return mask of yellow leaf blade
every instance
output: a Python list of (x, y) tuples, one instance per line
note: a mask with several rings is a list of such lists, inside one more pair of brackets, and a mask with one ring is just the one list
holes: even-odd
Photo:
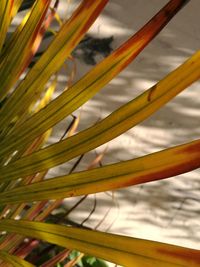
[(11, 14), (13, 5), (13, 1), (1, 0), (0, 3), (1, 8), (0, 9), (0, 34), (1, 32), (0, 39), (0, 52), (1, 52), (6, 36), (11, 19)]
[[(45, 170), (65, 162), (77, 156), (85, 153), (103, 144), (116, 137), (147, 118), (179, 93), (186, 88), (193, 82), (199, 79), (200, 75), (200, 51), (196, 53), (187, 61), (178, 68), (163, 79), (154, 86), (135, 99), (131, 101), (114, 112), (112, 114), (95, 125), (67, 139), (43, 149), (8, 165), (0, 169), (1, 179), (14, 179)], [(0, 158), (13, 146), (13, 140), (8, 143), (4, 140), (2, 141), (0, 152)]]
[(12, 19), (17, 13), (17, 12), (19, 9), (23, 1), (24, 0), (14, 0), (12, 11), (11, 15)]
[(8, 253), (8, 252), (0, 250), (0, 259), (1, 259), (6, 262), (12, 264), (12, 266), (17, 267), (33, 267), (35, 266), (26, 261), (14, 255)]
[(0, 193), (0, 204), (12, 204), (51, 199), (61, 199), (67, 197), (83, 195), (105, 191), (153, 181), (170, 177), (184, 173), (200, 167), (200, 140), (199, 140), (155, 153), (139, 158), (114, 164), (91, 170), (76, 173), (60, 177), (58, 177), (25, 186), (20, 186), (17, 188)]
[(10, 121), (15, 117), (24, 113), (28, 108), (31, 103), (38, 98), (43, 90), (44, 86), (47, 82), (51, 76), (53, 74), (60, 69), (64, 62), (92, 24), (108, 1), (109, 0), (98, 0), (94, 1), (88, 0), (83, 0), (82, 3), (72, 16), (63, 26), (47, 49), (36, 63), (31, 69), (26, 76), (26, 79), (21, 82), (14, 92), (9, 98), (3, 107), (0, 114), (1, 126), (2, 128), (9, 124)]
[[(4, 141), (7, 150), (13, 146), (17, 147), (17, 145), (24, 145), (28, 142), (30, 142), (40, 134), (70, 114), (85, 102), (93, 96), (107, 83), (132, 61), (137, 55), (148, 43), (165, 25), (169, 20), (182, 6), (185, 1), (170, 1), (167, 5), (144, 26), (139, 32), (134, 35), (124, 44), (106, 59), (100, 63), (95, 67), (85, 76), (82, 79), (52, 102), (44, 109), (20, 126), (14, 131), (12, 135), (7, 137)], [(3, 121), (7, 122), (7, 114), (2, 113), (1, 124), (3, 127)], [(166, 16), (166, 11), (169, 16)]]
[(64, 226), (43, 223), (18, 220), (18, 221), (5, 219), (5, 220), (0, 221), (0, 229), (6, 231), (17, 233), (22, 235), (29, 236), (71, 249), (75, 249), (87, 254), (95, 256), (124, 266), (145, 267), (153, 267), (157, 266), (168, 267), (198, 267), (200, 263), (200, 254), (198, 250), (190, 249), (161, 243), (111, 234)]
[[(33, 51), (36, 39), (39, 33), (46, 14), (51, 0), (45, 0), (43, 1), (37, 0), (34, 5), (27, 19), (21, 23), (25, 25), (19, 25), (20, 30), (16, 30), (17, 34), (13, 34), (15, 35), (12, 48), (9, 47), (8, 51), (4, 53), (1, 61), (0, 76), (0, 85), (1, 83), (0, 92), (0, 101), (4, 98), (17, 80), (24, 69), (27, 66), (34, 54)], [(6, 2), (11, 2), (10, 0)]]

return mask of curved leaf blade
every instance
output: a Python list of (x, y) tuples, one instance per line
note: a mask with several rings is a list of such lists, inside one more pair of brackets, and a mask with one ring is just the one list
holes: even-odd
[(98, 0), (94, 1), (88, 0), (83, 0), (82, 3), (74, 13), (72, 16), (63, 26), (47, 49), (36, 63), (31, 69), (26, 76), (26, 79), (23, 80), (16, 89), (6, 102), (3, 107), (0, 114), (1, 125), (1, 129), (5, 128), (10, 122), (14, 118), (18, 115), (20, 116), (22, 114), (28, 109), (30, 104), (39, 97), (44, 88), (45, 85), (51, 76), (53, 74), (60, 69), (64, 62), (81, 39), (89, 28), (93, 23), (108, 1), (109, 0)]
[(10, 24), (12, 11), (13, 5), (13, 1), (1, 0), (0, 3), (1, 8), (0, 9), (0, 34), (1, 32), (0, 39), (0, 52), (1, 52), (6, 36), (8, 29), (8, 28)]
[[(18, 79), (20, 75), (23, 71), (25, 67), (33, 56), (34, 55), (32, 51), (35, 44), (35, 41), (39, 33), (46, 14), (50, 4), (51, 0), (45, 0), (43, 1), (37, 0), (30, 14), (27, 19), (23, 22), (25, 24), (18, 27), (22, 29), (20, 30), (17, 29), (17, 33), (14, 40), (14, 44), (12, 48), (4, 54), (1, 61), (0, 76), (0, 85), (1, 83), (0, 92), (0, 100), (2, 100), (7, 94), (14, 84)], [(6, 2), (12, 2), (11, 0)]]
[(17, 126), (15, 130), (3, 140), (6, 149), (2, 148), (5, 156), (5, 150), (19, 149), (20, 144), (24, 146), (36, 138), (40, 134), (48, 129), (70, 114), (93, 96), (107, 83), (131, 62), (149, 42), (158, 33), (183, 5), (185, 1), (170, 1), (167, 5), (144, 26), (139, 32), (134, 35), (124, 44), (115, 51), (106, 59), (93, 68), (92, 70), (73, 86), (53, 101), (45, 108), (21, 125)]
[(43, 223), (18, 220), (19, 221), (5, 219), (0, 221), (0, 229), (6, 231), (12, 232), (31, 237), (44, 240), (51, 243), (72, 249), (75, 249), (87, 254), (93, 255), (100, 258), (128, 267), (132, 266), (137, 267), (153, 267), (157, 266), (168, 267), (198, 267), (200, 263), (200, 254), (198, 250), (195, 250), (167, 244), (122, 236), (77, 228)]
[(68, 197), (83, 195), (94, 193), (101, 192), (134, 185), (167, 178), (187, 172), (200, 167), (200, 140), (189, 143), (168, 149), (135, 159), (110, 165), (95, 169), (76, 173), (69, 175), (58, 177), (24, 186), (20, 186), (17, 188), (0, 193), (0, 204), (13, 204), (34, 201), (53, 199), (60, 199)]
[(8, 252), (0, 250), (0, 259), (1, 259), (6, 262), (12, 264), (12, 266), (17, 267), (33, 267), (35, 266), (30, 263), (14, 255), (8, 253)]
[[(111, 140), (147, 118), (183, 90), (200, 77), (200, 50), (192, 56), (192, 57), (154, 86), (135, 99), (123, 106), (95, 125), (67, 139), (40, 150), (28, 156), (22, 158), (1, 168), (0, 169), (0, 179), (3, 181), (14, 179), (45, 170), (65, 162), (77, 156), (85, 153)], [(10, 145), (6, 143), (2, 145), (1, 144), (0, 157), (5, 154), (6, 146)]]
[(12, 15), (11, 13), (12, 18), (16, 15), (22, 4), (23, 0), (14, 0), (14, 2), (12, 10)]

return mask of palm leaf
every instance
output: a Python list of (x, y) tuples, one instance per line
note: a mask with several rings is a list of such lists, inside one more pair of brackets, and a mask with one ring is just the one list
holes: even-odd
[(17, 267), (32, 267), (35, 266), (22, 259), (14, 255), (10, 254), (5, 251), (2, 251), (1, 249), (0, 254), (0, 259), (8, 263), (12, 264), (12, 266)]
[[(4, 167), (0, 168), (1, 177), (0, 179), (3, 181), (14, 179), (35, 173), (39, 171), (43, 171), (58, 165), (99, 146), (121, 134), (148, 117), (188, 86), (193, 82), (199, 79), (200, 75), (200, 52), (197, 52), (188, 60), (178, 68), (163, 79), (154, 86), (135, 99), (126, 104), (103, 120), (91, 127), (67, 139), (40, 150), (26, 157), (24, 157)], [(5, 150), (9, 148), (9, 144), (4, 140), (4, 144), (1, 149), (0, 154), (5, 155)], [(21, 148), (19, 144), (18, 149)]]
[[(36, 44), (35, 41), (36, 37), (39, 33), (46, 14), (51, 0), (42, 1), (38, 0), (33, 7), (31, 11), (16, 31), (16, 33), (12, 42), (13, 45), (7, 49), (5, 48), (5, 53), (3, 50), (3, 56), (1, 61), (0, 76), (0, 82), (1, 86), (0, 93), (0, 100), (3, 100), (9, 91), (18, 79), (20, 74), (22, 73), (29, 63), (34, 54), (33, 51)], [(12, 1), (6, 1), (10, 3)]]
[(58, 225), (27, 221), (23, 220), (2, 220), (0, 223), (0, 229), (6, 231), (17, 233), (22, 235), (44, 240), (51, 243), (71, 249), (75, 249), (87, 254), (96, 256), (121, 265), (131, 267), (129, 266), (140, 267), (155, 267), (156, 265), (164, 267), (198, 267), (200, 263), (200, 251), (156, 242), (122, 236), (105, 233)]
[(36, 183), (26, 186), (22, 186), (6, 192), (0, 193), (0, 204), (13, 204), (34, 201), (52, 199), (61, 199), (67, 197), (75, 196), (99, 192), (110, 190), (157, 180), (174, 176), (200, 167), (200, 140), (199, 140), (183, 145), (182, 145), (159, 152), (155, 153), (139, 158), (115, 164), (91, 170), (60, 177)]
[(1, 31), (0, 40), (0, 53), (4, 44), (8, 29), (9, 26), (11, 21), (12, 11), (13, 5), (13, 1), (0, 0), (0, 7), (1, 5), (0, 12), (0, 33)]
[[(138, 158), (102, 167), (53, 178), (49, 180), (44, 179), (47, 171), (51, 168), (83, 154), (116, 137), (146, 119), (190, 85), (200, 78), (200, 52), (198, 51), (183, 64), (145, 92), (121, 107), (95, 125), (73, 136), (68, 136), (57, 143), (45, 148), (41, 148), (49, 135), (51, 128), (74, 111), (91, 98), (134, 59), (184, 5), (190, 1), (184, 0), (171, 0), (137, 33), (91, 70), (85, 76), (54, 100), (49, 102), (57, 84), (57, 73), (71, 53), (105, 6), (108, 0), (83, 0), (70, 19), (64, 23), (45, 52), (40, 55), (38, 61), (29, 68), (24, 80), (19, 81), (19, 77), (27, 68), (38, 48), (44, 34), (52, 20), (59, 1), (54, 1), (54, 8), (50, 8), (51, 0), (36, 0), (30, 9), (30, 1), (24, 2), (30, 10), (10, 38), (6, 39), (7, 31), (14, 16), (20, 8), (24, 7), (21, 0), (6, 1), (0, 0), (1, 7), (0, 14), (0, 85), (0, 98), (1, 102), (0, 117), (1, 122), (0, 129), (0, 179), (1, 183), (0, 202), (2, 210), (0, 224), (0, 230), (2, 231), (0, 257), (2, 266), (9, 264), (16, 266), (33, 266), (16, 255), (25, 257), (31, 250), (31, 245), (23, 255), (23, 241), (25, 236), (48, 242), (72, 250), (74, 249), (124, 266), (143, 267), (153, 267), (157, 265), (165, 267), (196, 267), (200, 265), (200, 251), (196, 250), (150, 241), (66, 226), (35, 222), (45, 220), (52, 210), (59, 206), (63, 198), (101, 192), (167, 178), (196, 169), (200, 167), (200, 139)], [(52, 258), (48, 264), (56, 264), (56, 259), (63, 258), (63, 252)], [(27, 210), (26, 202), (32, 204)], [(55, 198), (54, 202), (48, 201)]]
[(84, 0), (77, 10), (76, 10), (71, 18), (63, 25), (61, 29), (47, 49), (40, 58), (37, 62), (31, 69), (26, 76), (26, 79), (21, 82), (14, 92), (9, 98), (3, 107), (1, 111), (0, 117), (1, 121), (1, 125), (0, 129), (2, 129), (7, 125), (18, 115), (22, 115), (25, 111), (26, 112), (30, 104), (37, 100), (43, 90), (45, 85), (51, 76), (53, 74), (60, 69), (64, 62), (78, 43), (104, 7), (108, 0), (98, 0), (96, 1)]
[[(176, 1), (171, 1), (137, 33), (111, 55), (95, 67), (78, 82), (52, 102), (44, 109), (37, 113), (24, 123), (16, 128), (13, 132), (4, 139), (1, 146), (1, 152), (5, 156), (7, 152), (25, 145), (33, 140), (40, 134), (57, 123), (65, 117), (70, 114), (88, 100), (102, 88), (107, 83), (115, 76), (128, 64), (134, 59), (137, 55), (149, 42), (166, 24), (172, 17), (182, 6), (184, 2)], [(5, 104), (5, 114), (2, 110), (2, 128), (4, 123), (8, 123), (8, 108)], [(174, 76), (178, 74), (175, 72)]]

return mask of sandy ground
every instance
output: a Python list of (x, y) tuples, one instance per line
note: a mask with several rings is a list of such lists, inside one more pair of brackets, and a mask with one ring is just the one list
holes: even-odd
[[(90, 196), (70, 215), (71, 219), (80, 222), (84, 220), (94, 208), (93, 213), (84, 224), (85, 226), (96, 227), (100, 230), (171, 243), (200, 249), (200, 239), (199, 204), (200, 194), (199, 190), (200, 184), (200, 170), (195, 171), (166, 180), (106, 193), (96, 194), (96, 196)], [(200, 38), (199, 18), (200, 0), (192, 0), (169, 24), (139, 56), (134, 62), (81, 109), (81, 122), (78, 130), (82, 130), (94, 123), (125, 103), (143, 92), (181, 64), (199, 48)], [(199, 138), (200, 132), (199, 120), (200, 112), (199, 83), (195, 83), (147, 120), (114, 140), (107, 145), (107, 152), (102, 161), (102, 165), (133, 158)], [(137, 30), (167, 2), (163, 0), (110, 0), (103, 13), (89, 32), (99, 37), (114, 36), (113, 48), (117, 47), (133, 33)], [(77, 79), (89, 70), (90, 66), (78, 61)], [(88, 161), (95, 156), (95, 152), (91, 152), (80, 165), (79, 169), (86, 167)], [(53, 170), (52, 175), (56, 172), (60, 174), (65, 172), (67, 166), (63, 165)], [(78, 200), (74, 199), (65, 201), (67, 209)], [(57, 129), (56, 135), (66, 125), (66, 120)], [(63, 5), (59, 12), (68, 14)], [(96, 153), (100, 153), (106, 146), (97, 149)], [(65, 73), (60, 78), (60, 82), (65, 81)]]

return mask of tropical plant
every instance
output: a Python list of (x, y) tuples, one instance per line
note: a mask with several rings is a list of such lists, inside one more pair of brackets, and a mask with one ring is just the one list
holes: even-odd
[[(30, 65), (39, 47), (44, 35), (55, 15), (58, 1), (45, 0), (25, 1), (22, 7), (22, 0), (0, 0), (1, 5), (0, 14), (0, 95), (0, 178), (1, 182), (0, 193), (1, 217), (0, 223), (1, 237), (0, 249), (1, 267), (9, 263), (15, 266), (33, 266), (24, 259), (41, 240), (66, 248), (40, 266), (53, 266), (67, 256), (72, 249), (125, 266), (150, 267), (158, 266), (167, 267), (189, 266), (194, 267), (200, 266), (200, 251), (171, 245), (69, 226), (50, 223), (47, 219), (52, 210), (59, 206), (63, 198), (90, 194), (171, 177), (200, 167), (200, 139), (139, 158), (89, 170), (68, 174), (50, 179), (44, 179), (48, 170), (85, 153), (116, 137), (147, 118), (200, 77), (200, 51), (196, 53), (179, 67), (146, 91), (91, 127), (71, 136), (72, 132), (58, 142), (48, 146), (44, 147), (52, 128), (63, 119), (71, 114), (92, 97), (133, 60), (142, 50), (160, 31), (179, 10), (189, 1), (183, 0), (171, 0), (140, 30), (105, 59), (95, 66), (83, 77), (54, 99), (50, 100), (57, 85), (57, 74), (76, 46), (101, 12), (109, 0), (83, 0), (79, 6), (72, 15), (61, 27), (45, 51), (38, 56), (36, 62)], [(34, 3), (22, 21), (12, 34), (8, 35), (9, 27), (13, 19), (19, 10), (27, 7)]]

